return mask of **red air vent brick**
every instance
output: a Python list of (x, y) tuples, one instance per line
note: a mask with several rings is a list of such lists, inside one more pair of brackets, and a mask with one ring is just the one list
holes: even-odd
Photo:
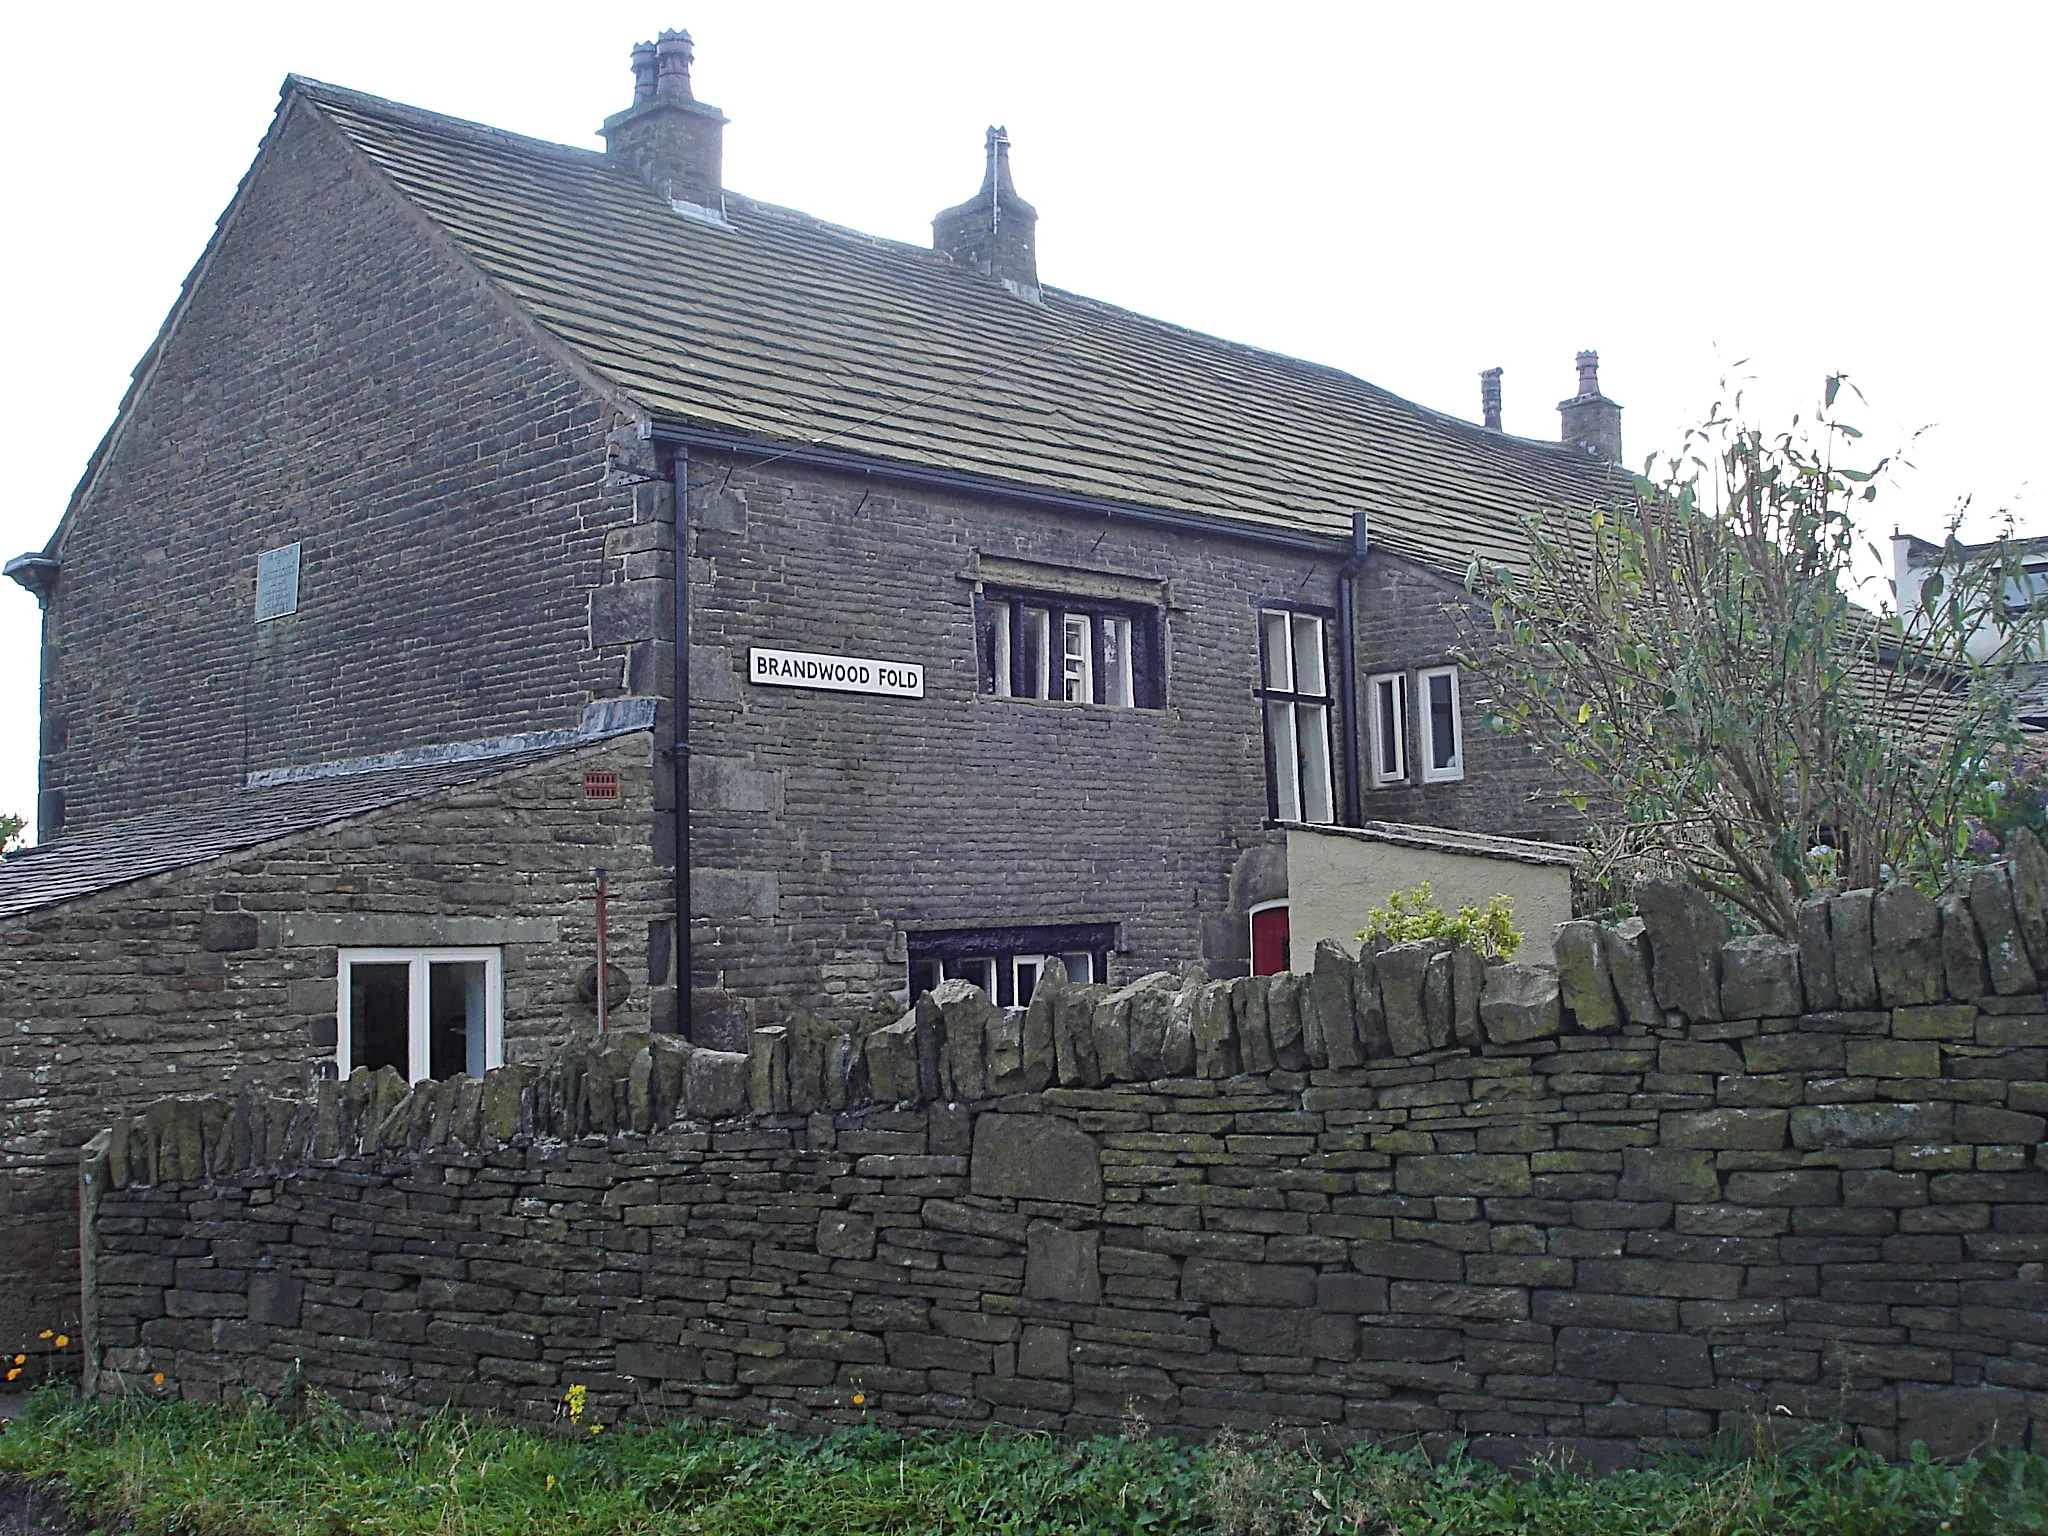
[(617, 800), (619, 796), (619, 777), (616, 771), (590, 770), (583, 773), (583, 788), (586, 799), (594, 800)]

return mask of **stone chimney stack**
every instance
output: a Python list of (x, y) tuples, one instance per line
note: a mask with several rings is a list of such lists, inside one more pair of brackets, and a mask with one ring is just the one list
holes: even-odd
[(601, 129), (608, 155), (629, 167), (681, 212), (710, 215), (722, 222), (722, 130), (728, 120), (715, 108), (694, 99), (690, 76), (694, 50), (688, 32), (664, 31), (654, 43), (640, 43), (633, 48), (634, 102), (630, 108), (606, 120)]
[(1035, 260), (1036, 210), (1018, 195), (1011, 180), (1007, 129), (993, 125), (987, 130), (985, 176), (981, 189), (972, 200), (941, 212), (933, 221), (934, 248), (949, 255), (955, 263), (994, 278), (1020, 297), (1036, 302), (1040, 296)]
[(1598, 354), (1594, 350), (1577, 353), (1578, 391), (1577, 396), (1559, 403), (1563, 441), (1579, 446), (1605, 463), (1619, 464), (1622, 460), (1621, 407), (1601, 393), (1598, 378)]
[(1482, 400), (1483, 425), (1489, 430), (1502, 431), (1502, 368), (1494, 367), (1480, 372)]

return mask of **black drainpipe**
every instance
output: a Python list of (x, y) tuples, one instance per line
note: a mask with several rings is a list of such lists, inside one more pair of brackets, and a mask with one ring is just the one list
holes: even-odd
[(690, 712), (688, 516), (687, 505), (689, 453), (686, 445), (675, 444), (672, 468), (674, 505), (674, 639), (673, 643), (674, 741), (672, 754), (675, 815), (675, 872), (674, 879), (677, 1006), (677, 1031), (687, 1039), (694, 1039), (692, 1012), (691, 833), (689, 733)]
[(1341, 632), (1340, 681), (1343, 692), (1341, 718), (1344, 772), (1344, 824), (1358, 827), (1362, 821), (1362, 798), (1359, 754), (1360, 740), (1357, 716), (1357, 667), (1354, 604), (1355, 579), (1369, 547), (1366, 514), (1354, 513), (1350, 554), (1340, 568), (1337, 593), (1338, 623)]

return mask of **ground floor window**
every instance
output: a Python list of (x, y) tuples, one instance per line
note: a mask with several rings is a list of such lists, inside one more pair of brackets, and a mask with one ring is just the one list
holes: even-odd
[(391, 1066), (410, 1081), (445, 1078), (465, 1072), (474, 1077), (502, 1064), (502, 961), (498, 949), (428, 949), (420, 950), (342, 950), (338, 959), (337, 1064), (340, 1075)]
[(1026, 1006), (1050, 959), (1060, 959), (1071, 982), (1090, 983), (1107, 980), (1109, 957), (1116, 947), (1115, 923), (1040, 925), (931, 931), (909, 935), (908, 979), (911, 997), (933, 989), (943, 979), (964, 979), (982, 988), (999, 1006)]
[(1264, 903), (1252, 908), (1249, 914), (1252, 963), (1251, 967), (1253, 975), (1271, 975), (1287, 971), (1291, 966), (1289, 904), (1284, 900)]

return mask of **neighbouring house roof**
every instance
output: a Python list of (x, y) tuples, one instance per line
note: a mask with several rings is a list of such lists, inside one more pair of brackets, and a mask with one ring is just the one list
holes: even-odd
[[(1523, 518), (1540, 509), (1606, 504), (1623, 482), (1577, 446), (1519, 439), (1423, 408), (1341, 371), (1197, 333), (1051, 287), (1033, 304), (931, 250), (867, 236), (729, 192), (726, 228), (684, 217), (604, 154), (534, 140), (294, 77), (285, 92), (315, 107), (537, 322), (656, 419), (781, 444), (826, 446), (904, 463), (1273, 530), (1349, 539), (1354, 512), (1365, 512), (1374, 543), (1458, 575), (1472, 558), (1519, 564)], [(1322, 269), (1334, 291), (1343, 275)]]
[(522, 746), (516, 737), (503, 739), (503, 750), (456, 758), (435, 758), (402, 766), (361, 768), (351, 764), (321, 765), (341, 770), (241, 789), (212, 800), (176, 807), (59, 838), (0, 860), (0, 922), (68, 901), (527, 766), (648, 726), (643, 721), (626, 727), (579, 733), (546, 733), (560, 739)]

